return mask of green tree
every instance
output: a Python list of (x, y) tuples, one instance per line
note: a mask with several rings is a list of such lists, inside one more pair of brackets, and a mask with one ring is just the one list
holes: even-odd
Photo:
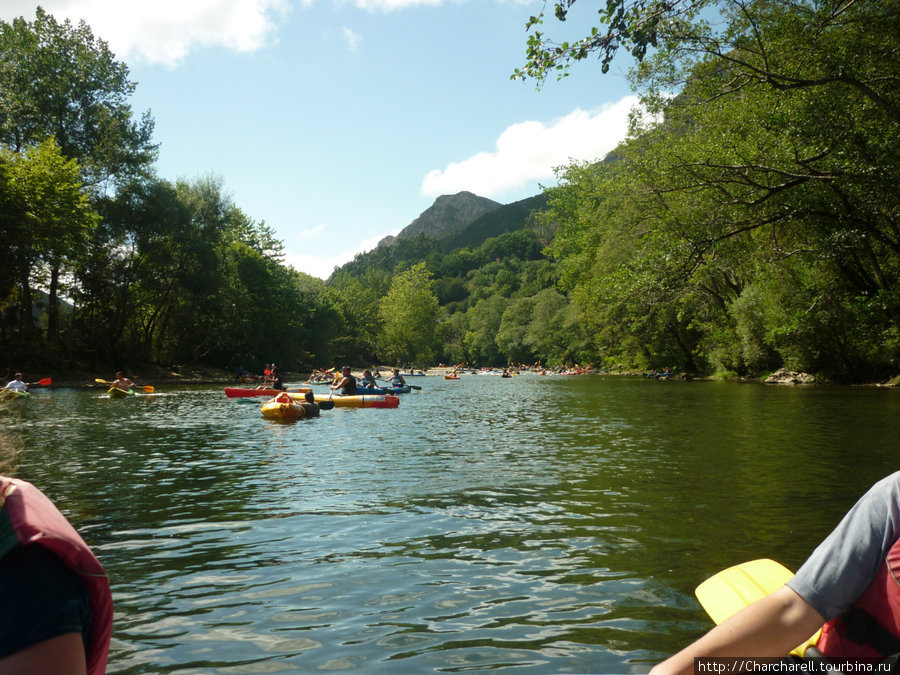
[(340, 324), (335, 326), (334, 358), (343, 363), (375, 363), (378, 359), (378, 342), (382, 324), (381, 320), (380, 303), (390, 288), (392, 277), (389, 271), (376, 267), (361, 267), (357, 277), (345, 268), (334, 272), (329, 284), (336, 291), (340, 320)]
[(465, 345), (465, 337), (468, 330), (468, 314), (461, 311), (452, 313), (440, 322), (437, 329), (437, 339), (441, 346), (436, 358), (442, 363), (459, 364), (470, 360)]
[(97, 244), (98, 253), (86, 273), (84, 305), (92, 318), (91, 326), (106, 324), (106, 332), (101, 341), (114, 356), (126, 353), (137, 360), (170, 363), (204, 361), (233, 366), (275, 361), (285, 369), (311, 364), (321, 354), (329, 357), (330, 333), (339, 315), (333, 295), (322, 283), (282, 265), (281, 243), (264, 224), (253, 221), (230, 200), (218, 178), (209, 177), (175, 185), (162, 180), (140, 181), (124, 186), (106, 208), (107, 238)]
[(534, 309), (534, 299), (529, 297), (511, 300), (502, 315), (499, 328), (494, 341), (508, 363), (532, 362), (535, 354), (526, 342), (526, 333), (532, 320)]
[(380, 340), (385, 357), (394, 362), (408, 361), (424, 365), (432, 363), (435, 352), (435, 333), (437, 325), (439, 307), (437, 299), (432, 290), (432, 276), (423, 263), (419, 263), (395, 277), (387, 294), (381, 302), (380, 309), (383, 326)]
[(509, 303), (508, 299), (500, 295), (491, 295), (480, 300), (467, 310), (466, 317), (468, 326), (463, 342), (467, 356), (467, 360), (480, 365), (499, 365), (505, 362), (505, 358), (497, 343), (496, 338), (500, 329), (503, 316)]
[[(595, 53), (603, 59), (622, 44), (652, 44), (632, 73), (649, 110), (664, 113), (661, 124), (634, 123), (632, 140), (622, 146), (608, 165), (569, 167), (559, 191), (551, 191), (552, 217), (559, 229), (552, 250), (560, 259), (561, 277), (591, 327), (598, 350), (652, 366), (677, 357), (686, 368), (698, 357), (706, 364), (739, 372), (772, 367), (782, 361), (853, 379), (883, 373), (898, 356), (900, 242), (896, 235), (896, 185), (900, 172), (897, 156), (900, 62), (893, 45), (900, 13), (883, 3), (779, 1), (665, 3), (611, 0), (607, 6), (620, 10), (603, 30), (591, 30), (592, 41), (546, 49), (530, 74), (539, 77)], [(715, 25), (703, 20), (715, 8), (723, 18)], [(557, 7), (562, 19), (573, 1)], [(674, 98), (660, 92), (681, 90)]]
[(57, 340), (59, 329), (59, 299), (62, 278), (73, 271), (78, 261), (86, 255), (86, 245), (100, 217), (92, 208), (81, 180), (78, 164), (62, 156), (56, 143), (51, 139), (18, 154), (2, 150), (5, 182), (2, 189), (7, 207), (8, 228), (3, 236), (8, 258), (6, 266), (18, 283), (20, 329), (25, 337), (31, 333), (32, 289), (36, 286), (46, 288), (48, 295), (48, 316), (47, 335), (52, 340)]
[(128, 100), (136, 85), (128, 79), (128, 67), (117, 61), (105, 42), (95, 38), (87, 24), (83, 22), (74, 27), (68, 20), (61, 24), (38, 6), (34, 23), (20, 17), (10, 23), (0, 22), (0, 142), (18, 152), (53, 136), (65, 157), (77, 160), (83, 172), (84, 182), (97, 188), (144, 171), (155, 158), (156, 148), (151, 142), (153, 122), (148, 112), (139, 122), (135, 122)]
[[(568, 323), (569, 300), (553, 288), (546, 288), (531, 298), (532, 304), (532, 316), (527, 326), (523, 339), (524, 345), (530, 349), (533, 355), (553, 364), (562, 363), (566, 358), (567, 347), (576, 343), (572, 328)], [(575, 353), (575, 360), (580, 360)]]

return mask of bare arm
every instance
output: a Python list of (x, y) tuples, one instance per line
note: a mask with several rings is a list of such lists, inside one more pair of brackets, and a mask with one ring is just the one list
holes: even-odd
[(81, 635), (77, 633), (68, 633), (35, 644), (0, 660), (0, 675), (18, 675), (22, 673), (52, 673), (56, 675), (83, 675), (86, 671), (86, 662), (84, 648)]
[(785, 656), (822, 626), (826, 621), (811, 605), (789, 587), (783, 586), (779, 590), (739, 611), (695, 642), (657, 666), (651, 671), (652, 675), (691, 675), (694, 671), (694, 657), (778, 657)]

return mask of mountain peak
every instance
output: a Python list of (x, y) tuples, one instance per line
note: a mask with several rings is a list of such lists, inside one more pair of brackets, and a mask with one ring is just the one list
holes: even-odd
[(439, 196), (430, 207), (423, 212), (395, 237), (382, 240), (381, 244), (389, 244), (400, 238), (408, 238), (423, 233), (436, 239), (441, 239), (458, 233), (474, 220), (502, 206), (502, 204), (466, 191), (462, 191), (456, 194)]

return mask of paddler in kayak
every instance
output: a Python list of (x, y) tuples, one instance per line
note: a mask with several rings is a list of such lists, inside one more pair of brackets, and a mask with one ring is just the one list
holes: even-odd
[(373, 388), (378, 386), (375, 377), (370, 370), (366, 369), (363, 374), (358, 384), (358, 389), (359, 387), (366, 388)]
[(406, 385), (406, 381), (402, 375), (399, 368), (393, 368), (392, 377), (389, 381), (392, 387), (401, 387)]
[(134, 383), (129, 379), (125, 377), (121, 371), (117, 371), (115, 380), (110, 384), (113, 386), (124, 391), (130, 391), (134, 387)]
[(340, 390), (341, 395), (348, 396), (353, 396), (357, 395), (357, 379), (351, 374), (351, 370), (349, 366), (344, 366), (341, 371), (341, 379), (331, 386), (332, 391)]
[(7, 383), (4, 388), (5, 389), (19, 393), (26, 393), (29, 389), (29, 385), (22, 380), (23, 376), (22, 372), (16, 372), (13, 380), (12, 380)]
[(831, 660), (860, 659), (877, 660), (900, 652), (900, 529), (900, 471), (880, 480), (854, 505), (828, 537), (818, 546), (792, 579), (775, 592), (740, 610), (695, 642), (651, 670), (654, 675), (694, 672), (694, 658), (743, 657), (782, 657), (825, 625), (815, 648)]

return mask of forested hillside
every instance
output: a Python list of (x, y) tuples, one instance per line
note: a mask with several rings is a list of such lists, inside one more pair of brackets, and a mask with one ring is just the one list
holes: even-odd
[[(353, 297), (358, 310), (351, 321), (353, 340), (360, 350), (357, 357), (360, 362), (373, 362), (375, 356), (426, 363), (434, 362), (495, 364), (547, 360), (558, 363), (578, 358), (577, 354), (568, 351), (574, 343), (563, 338), (562, 331), (572, 331), (567, 298), (557, 290), (556, 265), (543, 254), (551, 239), (539, 232), (535, 215), (545, 199), (541, 196), (495, 208), (452, 232), (438, 224), (435, 237), (422, 231), (412, 237), (399, 237), (390, 244), (359, 255), (333, 274), (329, 284), (343, 297)], [(433, 296), (439, 309), (435, 320), (414, 311), (413, 297)], [(410, 338), (381, 341), (385, 328), (394, 323), (404, 325)], [(402, 279), (408, 285), (406, 299), (389, 302), (391, 290)], [(429, 335), (427, 348), (413, 345), (422, 334)]]
[[(785, 366), (842, 381), (875, 381), (897, 375), (900, 355), (900, 86), (900, 60), (896, 46), (900, 17), (895, 4), (791, 0), (694, 0), (647, 14), (654, 3), (610, 0), (607, 24), (585, 31), (584, 40), (554, 44), (543, 27), (528, 40), (527, 63), (513, 75), (540, 80), (588, 57), (609, 62), (621, 46), (636, 57), (632, 77), (644, 105), (627, 138), (606, 160), (560, 167), (558, 185), (530, 199), (504, 206), (473, 195), (442, 197), (416, 227), (349, 262), (324, 283), (284, 265), (281, 241), (227, 198), (221, 180), (207, 177), (172, 184), (154, 175), (153, 118), (135, 115), (126, 101), (134, 89), (127, 70), (86, 27), (59, 23), (39, 10), (36, 21), (0, 25), (0, 100), (0, 241), (9, 257), (0, 274), (0, 348), (10, 368), (38, 362), (83, 365), (201, 362), (230, 367), (274, 360), (292, 371), (333, 363), (587, 363), (615, 369), (673, 368), (700, 373), (757, 375)], [(563, 19), (575, 0), (556, 5), (555, 16)]]
[[(559, 229), (552, 245), (563, 285), (576, 303), (596, 351), (609, 362), (671, 363), (690, 370), (757, 374), (783, 365), (846, 381), (882, 380), (897, 374), (900, 351), (900, 152), (900, 52), (897, 47), (900, 19), (897, 3), (790, 0), (731, 2), (706, 0), (669, 4), (609, 0), (605, 25), (583, 30), (584, 39), (556, 44), (543, 25), (528, 38), (528, 62), (515, 76), (542, 79), (555, 73), (575, 73), (575, 62), (596, 57), (605, 65), (626, 49), (637, 59), (632, 76), (647, 114), (633, 123), (631, 138), (617, 150), (618, 162), (561, 169), (561, 185), (550, 190), (546, 221)], [(554, 3), (555, 17), (563, 21), (575, 0)], [(529, 23), (534, 28), (545, 22), (541, 15)]]

